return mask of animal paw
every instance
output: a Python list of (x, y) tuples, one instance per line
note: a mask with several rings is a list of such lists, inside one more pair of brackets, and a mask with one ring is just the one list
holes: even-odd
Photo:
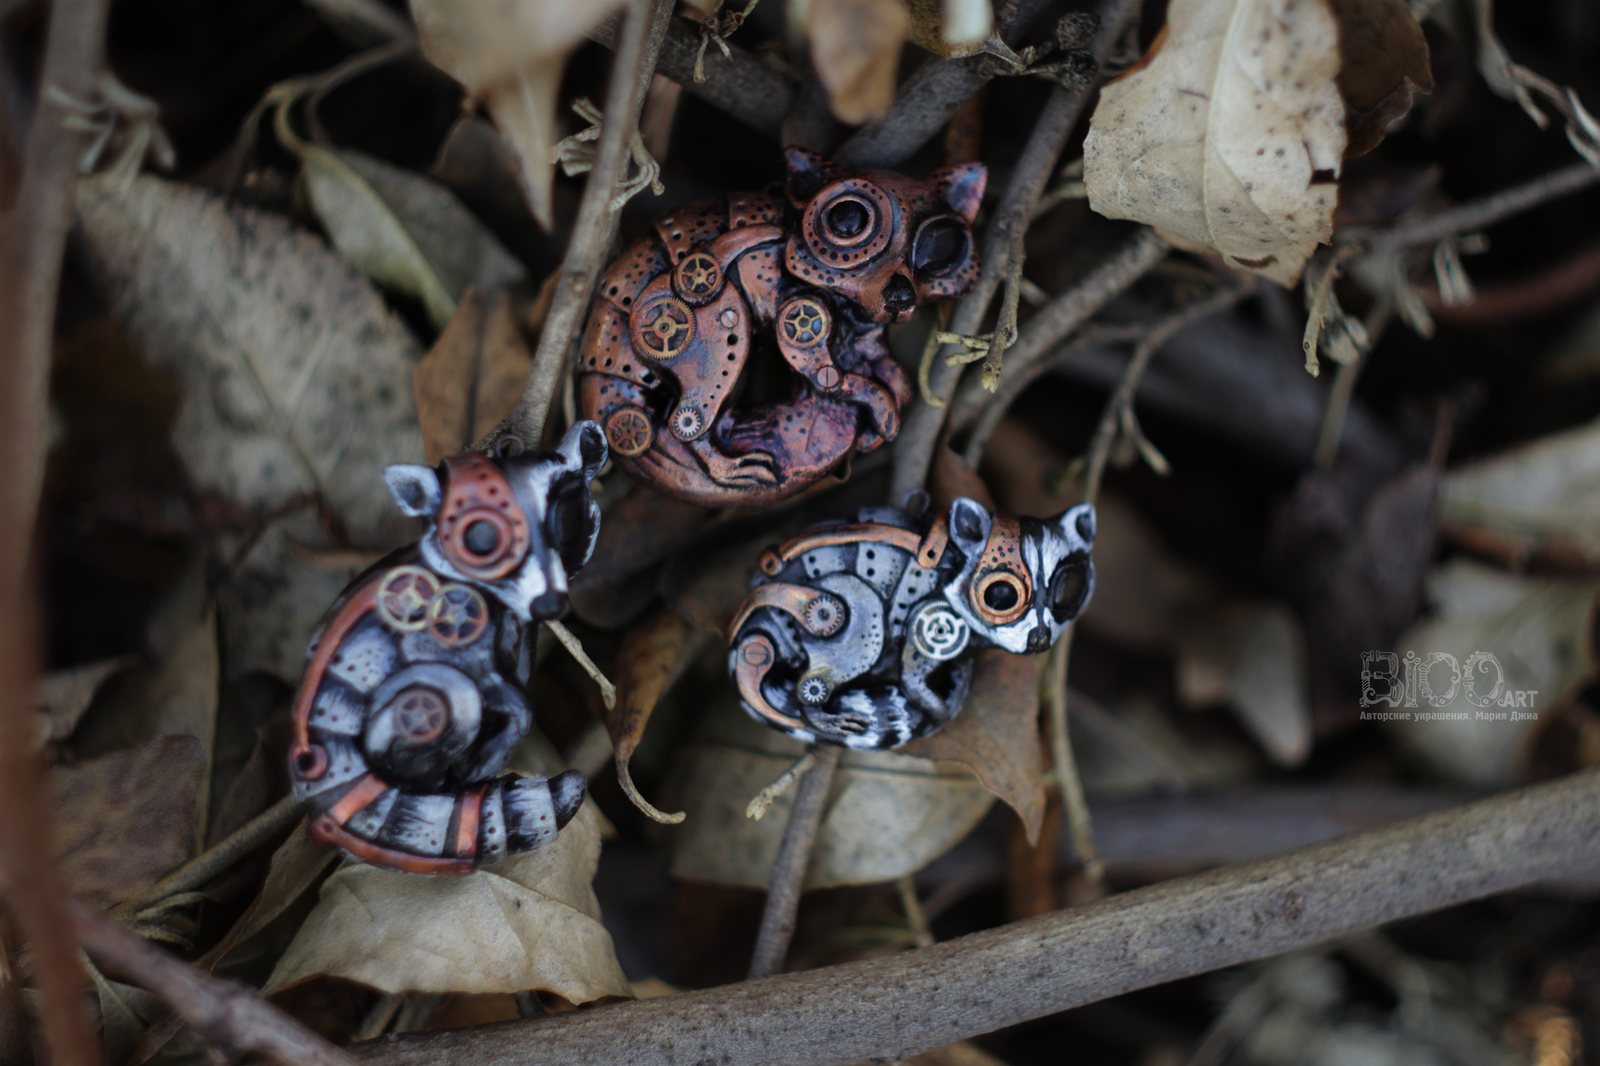
[(722, 484), (752, 482), (758, 484), (778, 484), (775, 458), (767, 452), (753, 452), (731, 458), (716, 452), (701, 456), (712, 479)]

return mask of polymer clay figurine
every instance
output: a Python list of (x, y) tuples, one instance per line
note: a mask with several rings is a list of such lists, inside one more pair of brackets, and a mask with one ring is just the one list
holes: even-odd
[[(619, 465), (664, 493), (705, 506), (757, 506), (790, 497), (842, 465), (853, 452), (866, 453), (898, 435), (901, 411), (911, 398), (911, 383), (884, 343), (888, 324), (907, 321), (923, 303), (960, 296), (975, 283), (979, 269), (970, 231), (987, 181), (982, 164), (941, 169), (923, 181), (883, 171), (847, 172), (808, 152), (790, 148), (785, 194), (738, 193), (685, 205), (654, 220), (654, 233), (631, 246), (603, 275), (582, 344), (579, 385), (583, 415), (601, 422)], [(752, 347), (770, 335), (782, 359), (750, 358)], [(770, 398), (739, 403), (745, 377)]]
[(568, 578), (588, 561), (598, 537), (600, 513), (589, 486), (607, 456), (604, 434), (594, 422), (580, 422), (567, 432), (556, 452), (494, 457), (471, 451), (446, 459), (438, 468), (397, 464), (385, 470), (386, 483), (401, 511), (430, 523), (420, 542), (393, 554), (357, 578), (330, 607), (308, 649), (309, 662), (294, 704), (290, 769), (294, 795), (311, 812), (311, 836), (368, 863), (416, 874), (464, 873), (549, 842), (576, 813), (587, 791), (583, 776), (572, 770), (550, 779), (499, 774), (533, 722), (525, 691), (531, 670), (529, 628), (564, 611)]
[(957, 498), (946, 516), (918, 521), (896, 508), (863, 508), (855, 522), (820, 526), (763, 555), (753, 591), (729, 627), (729, 668), (747, 714), (806, 743), (822, 742), (859, 750), (888, 749), (939, 730), (958, 714), (971, 687), (973, 651), (993, 647), (1020, 654), (1046, 651), (1087, 602), (1094, 586), (1090, 554), (1095, 534), (1095, 511), (1086, 503), (1048, 520), (993, 513), (969, 498)]

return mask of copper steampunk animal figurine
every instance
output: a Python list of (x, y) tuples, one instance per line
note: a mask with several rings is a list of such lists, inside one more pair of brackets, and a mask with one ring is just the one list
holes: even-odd
[(1092, 594), (1095, 511), (1085, 503), (1047, 520), (990, 511), (969, 498), (957, 498), (945, 516), (915, 518), (895, 508), (863, 508), (855, 522), (823, 525), (763, 554), (753, 590), (729, 628), (729, 668), (747, 714), (798, 739), (866, 750), (891, 748), (939, 730), (959, 713), (971, 687), (974, 652), (987, 647), (1028, 654), (1049, 648)]
[[(979, 272), (970, 230), (984, 192), (986, 169), (978, 163), (946, 168), (921, 181), (885, 171), (847, 172), (810, 153), (790, 148), (785, 193), (739, 193), (682, 206), (654, 220), (653, 233), (632, 245), (602, 277), (583, 341), (579, 386), (584, 416), (601, 422), (619, 465), (667, 494), (707, 506), (756, 506), (792, 496), (847, 461), (894, 438), (913, 388), (883, 340), (888, 324), (906, 321), (927, 301), (953, 298), (970, 290)], [(773, 399), (740, 402), (745, 377), (768, 375), (787, 367)], [(751, 351), (771, 331), (782, 360), (769, 367), (750, 366)]]
[(446, 459), (438, 468), (395, 464), (384, 471), (389, 489), (402, 512), (429, 520), (422, 540), (389, 556), (356, 579), (333, 604), (310, 643), (307, 667), (294, 704), (291, 779), (295, 796), (310, 810), (312, 836), (371, 864), (418, 874), (463, 873), (546, 843), (575, 815), (585, 796), (586, 781), (573, 770), (549, 779), (499, 774), (533, 722), (525, 692), (531, 668), (530, 629), (565, 610), (568, 578), (590, 559), (601, 517), (589, 485), (607, 457), (604, 435), (594, 422), (579, 422), (565, 436), (556, 452), (494, 457), (471, 451)]

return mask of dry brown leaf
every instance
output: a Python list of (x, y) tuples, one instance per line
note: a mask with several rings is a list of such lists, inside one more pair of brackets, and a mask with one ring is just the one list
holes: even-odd
[(642, 798), (632, 780), (628, 765), (658, 702), (692, 660), (697, 636), (689, 623), (676, 612), (663, 608), (646, 620), (632, 627), (624, 636), (611, 672), (618, 691), (615, 706), (606, 716), (606, 726), (612, 742), (618, 780), (631, 801), (654, 820), (670, 825), (683, 821), (683, 814), (664, 814)]
[[(845, 752), (841, 756), (806, 876), (806, 888), (887, 881), (918, 870), (965, 837), (993, 804), (993, 796), (969, 772), (897, 752)], [(665, 798), (687, 810), (686, 822), (665, 832), (671, 872), (678, 877), (765, 889), (794, 798), (793, 787), (777, 799), (760, 821), (746, 816), (748, 802), (787, 770), (805, 753), (805, 745), (751, 720), (725, 691), (705, 713), (694, 741), (679, 749), (664, 791)]]
[[(570, 590), (574, 612), (586, 622), (601, 628), (619, 628), (639, 616), (655, 597), (656, 580), (648, 572), (690, 541), (711, 516), (705, 509), (657, 494), (643, 485), (635, 485), (625, 496), (606, 509), (594, 555), (572, 583)], [(614, 478), (608, 479), (607, 492), (613, 491)]]
[(486, 436), (514, 407), (533, 364), (510, 297), (503, 289), (485, 292), (474, 287), (464, 292), (456, 313), (426, 357), (415, 367), (413, 385), (427, 464), (436, 464)]
[(757, 572), (757, 558), (772, 540), (771, 536), (763, 535), (741, 543), (725, 544), (700, 544), (680, 555), (669, 569), (662, 582), (664, 596), (668, 603), (699, 629), (723, 635), (750, 592), (750, 576)]
[(1376, 145), (1389, 125), (1409, 108), (1412, 91), (1432, 86), (1425, 40), (1402, 0), (1174, 0), (1166, 28), (1138, 68), (1103, 89), (1084, 148), (1085, 182), (1093, 209), (1108, 217), (1146, 222), (1187, 245), (1216, 250), (1229, 265), (1293, 286), (1315, 246), (1330, 239), (1342, 161)]
[(551, 194), (555, 160), (554, 146), (561, 138), (557, 121), (557, 99), (568, 55), (584, 41), (588, 31), (621, 5), (620, 0), (568, 0), (559, 4), (541, 0), (477, 0), (469, 4), (452, 0), (411, 0), (410, 7), (426, 57), (463, 84), (470, 103), (484, 103), (518, 159), (533, 216), (548, 230), (552, 224)]
[(52, 769), (51, 778), (63, 874), (76, 895), (91, 905), (106, 910), (118, 903), (139, 902), (154, 883), (188, 858), (194, 833), (198, 791), (207, 760), (200, 742), (191, 736), (165, 736), (135, 748)]
[[(1502, 788), (1515, 781), (1527, 740), (1550, 721), (1566, 701), (1595, 677), (1597, 667), (1592, 625), (1600, 584), (1591, 579), (1575, 581), (1543, 580), (1506, 574), (1460, 558), (1436, 568), (1428, 577), (1427, 594), (1434, 611), (1405, 634), (1397, 651), (1402, 679), (1407, 654), (1423, 661), (1437, 652), (1453, 656), (1463, 676), (1470, 671), (1476, 702), (1469, 698), (1466, 684), (1453, 685), (1451, 663), (1438, 660), (1429, 671), (1430, 700), (1418, 677), (1412, 708), (1375, 704), (1372, 711), (1411, 715), (1411, 719), (1386, 722), (1393, 735), (1453, 781), (1479, 788)], [(1469, 664), (1469, 658), (1478, 652), (1491, 653), (1500, 666)], [(1518, 701), (1516, 691), (1537, 693)]]
[(996, 649), (978, 653), (971, 692), (961, 713), (938, 734), (903, 745), (900, 751), (908, 755), (964, 765), (976, 775), (983, 786), (1015, 810), (1024, 823), (1030, 843), (1036, 844), (1044, 815), (1045, 795), (1042, 773), (1043, 752), (1038, 725), (1038, 665), (1036, 656), (1016, 656)]
[(806, 18), (813, 65), (829, 97), (831, 111), (840, 121), (853, 125), (874, 121), (887, 113), (897, 84), (900, 55), (910, 29), (910, 17), (900, 0), (809, 0)]

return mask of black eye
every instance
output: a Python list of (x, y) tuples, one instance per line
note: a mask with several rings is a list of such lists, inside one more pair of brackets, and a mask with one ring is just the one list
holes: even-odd
[(1052, 613), (1057, 622), (1065, 622), (1076, 616), (1082, 608), (1089, 589), (1089, 563), (1083, 555), (1075, 555), (1064, 561), (1056, 570), (1051, 580), (1050, 591), (1050, 604)]
[(868, 225), (870, 220), (868, 211), (865, 205), (856, 200), (845, 200), (836, 204), (827, 211), (826, 217), (828, 228), (834, 235), (844, 238), (852, 238), (861, 234)]
[(968, 238), (967, 228), (959, 221), (952, 218), (940, 218), (930, 222), (922, 228), (917, 237), (913, 253), (913, 265), (918, 273), (928, 275), (940, 275), (946, 273), (957, 265), (965, 258)]
[(468, 551), (477, 556), (486, 557), (494, 554), (500, 544), (500, 533), (490, 522), (479, 520), (468, 525), (463, 536), (463, 542)]
[(1018, 601), (1018, 594), (1014, 585), (1006, 581), (996, 581), (984, 590), (983, 597), (986, 606), (995, 611), (1002, 612), (1014, 607)]

